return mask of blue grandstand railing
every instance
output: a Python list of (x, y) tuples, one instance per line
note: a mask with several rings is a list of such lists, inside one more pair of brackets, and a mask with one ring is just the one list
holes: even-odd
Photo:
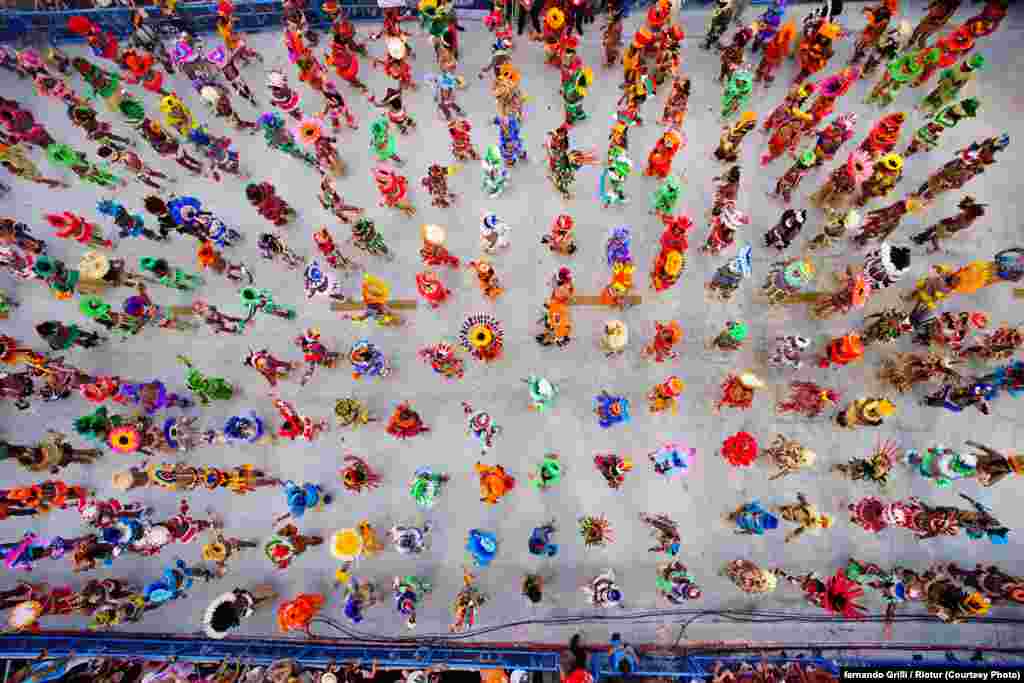
[[(54, 44), (82, 40), (67, 30), (67, 20), (74, 15), (85, 15), (105, 29), (123, 38), (131, 32), (130, 10), (122, 7), (71, 11), (0, 11), (0, 42), (12, 43), (23, 37), (44, 36)], [(245, 33), (272, 29), (282, 25), (281, 0), (246, 0), (235, 3), (236, 29)], [(211, 32), (215, 31), (216, 3), (178, 2), (177, 10), (186, 25), (190, 25), (198, 32)], [(379, 20), (382, 13), (375, 0), (341, 0), (341, 5), (353, 20)], [(456, 0), (456, 7), (470, 16), (484, 14), (490, 7), (489, 0)], [(322, 28), (330, 25), (330, 18), (319, 9), (319, 2), (311, 2), (307, 15), (314, 26)], [(708, 4), (709, 0), (686, 0), (684, 8)], [(752, 0), (752, 4), (769, 4), (772, 0)], [(637, 0), (635, 4), (639, 8), (652, 0)]]
[[(377, 662), (380, 667), (414, 669), (436, 664), (461, 669), (516, 669), (554, 673), (559, 671), (559, 652), (552, 650), (500, 647), (451, 647), (442, 645), (360, 644), (347, 641), (232, 638), (222, 640), (154, 634), (141, 635), (80, 632), (48, 632), (0, 635), (0, 659), (33, 659), (44, 651), (51, 657), (71, 656), (184, 661), (202, 663), (237, 660), (253, 664), (267, 664), (282, 659), (294, 659), (302, 666), (315, 667), (349, 661)], [(1024, 661), (975, 661), (961, 660), (948, 655), (946, 659), (880, 658), (848, 656), (829, 658), (818, 656), (792, 657), (765, 656), (747, 651), (743, 656), (641, 654), (639, 666), (630, 676), (710, 681), (717, 663), (733, 668), (746, 664), (797, 662), (837, 674), (844, 667), (880, 667), (889, 669), (930, 668), (996, 671), (1024, 671)], [(596, 652), (591, 657), (591, 671), (596, 681), (622, 675), (611, 669), (607, 652)]]

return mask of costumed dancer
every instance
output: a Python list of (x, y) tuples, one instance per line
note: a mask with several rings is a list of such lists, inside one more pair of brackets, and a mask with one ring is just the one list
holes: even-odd
[(754, 36), (754, 31), (748, 27), (743, 27), (734, 34), (731, 43), (720, 50), (721, 67), (718, 81), (721, 85), (728, 82), (733, 73), (743, 64), (745, 57), (745, 49), (747, 45)]
[(923, 207), (920, 201), (911, 198), (899, 201), (888, 207), (871, 211), (866, 216), (860, 228), (860, 232), (851, 239), (860, 247), (865, 247), (870, 240), (884, 241), (898, 228), (904, 216), (919, 212)]
[(723, 406), (743, 410), (749, 409), (752, 405), (753, 398), (757, 390), (766, 387), (765, 383), (750, 371), (737, 374), (731, 372), (721, 384), (721, 396), (713, 405), (712, 412), (717, 415)]
[(938, 146), (941, 135), (962, 120), (976, 117), (981, 101), (972, 97), (944, 107), (934, 114), (933, 119), (915, 131), (914, 137), (903, 156), (906, 158), (922, 150), (927, 151), (932, 151)]
[(700, 251), (715, 255), (734, 244), (737, 231), (743, 226), (749, 224), (750, 220), (749, 216), (736, 208), (735, 201), (728, 199), (716, 204), (711, 213), (711, 224), (708, 236)]
[(873, 161), (878, 159), (882, 156), (893, 152), (897, 145), (901, 128), (906, 119), (906, 115), (901, 112), (896, 112), (883, 117), (873, 125), (868, 135), (858, 148), (859, 151), (866, 152)]
[[(351, 225), (353, 218), (348, 214), (354, 214), (357, 218), (366, 211), (360, 207), (346, 203), (335, 188), (333, 179), (328, 175), (322, 175), (318, 199), (322, 207), (333, 214), (343, 223)], [(314, 240), (318, 239), (316, 235), (321, 233), (314, 233)]]
[(599, 195), (606, 209), (614, 205), (624, 204), (630, 201), (625, 191), (625, 183), (632, 171), (632, 161), (627, 155), (626, 150), (620, 147), (614, 146), (609, 149), (606, 168), (602, 173), (599, 186)]
[[(775, 80), (775, 72), (786, 56), (790, 55), (792, 42), (796, 32), (796, 21), (790, 20), (765, 43), (762, 58), (756, 70), (755, 77), (755, 82), (762, 82), (769, 87)], [(753, 50), (757, 50), (758, 43), (756, 39)]]
[(541, 238), (541, 244), (546, 245), (553, 252), (569, 256), (575, 253), (577, 246), (574, 237), (574, 222), (571, 216), (564, 214), (560, 214), (553, 222), (549, 233)]
[(714, 153), (715, 158), (720, 162), (729, 163), (736, 163), (739, 159), (739, 147), (746, 135), (755, 129), (757, 124), (757, 115), (749, 111), (742, 114), (739, 121), (731, 126), (724, 126), (720, 137), (719, 144)]
[(883, 108), (891, 105), (900, 91), (919, 77), (925, 68), (924, 63), (928, 50), (918, 50), (905, 52), (888, 63), (882, 76), (865, 99), (865, 104), (872, 104)]
[(739, 535), (748, 535), (763, 536), (766, 531), (772, 531), (778, 528), (778, 518), (762, 506), (759, 501), (754, 500), (741, 506), (727, 516), (726, 520), (735, 525), (734, 534)]
[[(272, 402), (284, 422), (278, 429), (278, 435), (294, 441), (298, 436), (309, 442), (314, 441), (321, 432), (325, 431), (329, 428), (326, 419), (314, 419), (308, 416), (299, 414), (291, 403), (276, 399)], [(325, 499), (325, 503), (330, 501)]]
[(687, 233), (693, 225), (691, 220), (685, 215), (663, 218), (665, 228), (660, 239), (660, 250), (651, 269), (651, 283), (655, 291), (659, 292), (667, 290), (676, 284), (682, 275), (686, 265), (686, 251), (688, 247)]
[(896, 409), (894, 404), (886, 398), (868, 397), (854, 400), (846, 409), (840, 411), (835, 418), (836, 424), (847, 429), (855, 429), (859, 427), (877, 427), (884, 423), (886, 417), (893, 415)]
[(681, 133), (670, 129), (661, 136), (649, 155), (644, 175), (665, 179), (671, 172), (672, 162), (675, 156), (684, 144), (684, 139)]
[(395, 138), (390, 133), (388, 125), (388, 120), (384, 118), (377, 118), (372, 123), (370, 129), (371, 140), (370, 141), (372, 150), (380, 162), (392, 161), (397, 165), (403, 165), (404, 161), (397, 155)]
[(923, 49), (931, 36), (943, 29), (962, 4), (964, 0), (931, 0), (928, 5), (927, 12), (914, 29), (907, 43), (908, 47), (915, 46), (919, 49)]
[(721, 50), (720, 39), (734, 19), (736, 10), (735, 5), (735, 0), (716, 0), (716, 4), (706, 31), (705, 41), (702, 45), (703, 49), (710, 50), (713, 46)]
[(859, 74), (859, 66), (848, 67), (824, 80), (818, 90), (818, 95), (809, 110), (813, 120), (813, 125), (818, 125), (833, 113), (838, 99), (847, 93), (857, 81)]
[(386, 431), (397, 439), (404, 440), (430, 431), (419, 415), (408, 402), (403, 402), (397, 406), (388, 421)]
[(999, 137), (993, 137), (974, 143), (958, 152), (956, 157), (930, 176), (914, 194), (916, 198), (929, 202), (951, 189), (958, 189), (978, 175), (984, 172), (985, 168), (995, 163), (995, 155), (1009, 146), (1010, 138), (1006, 133)]
[(723, 119), (727, 119), (746, 106), (750, 99), (753, 87), (753, 74), (745, 68), (738, 68), (731, 75), (723, 91), (722, 100), (722, 107), (720, 115)]
[(824, 69), (827, 63), (834, 54), (833, 42), (841, 35), (842, 28), (836, 23), (826, 20), (821, 23), (813, 35), (801, 41), (798, 51), (800, 70), (795, 79), (796, 84)]
[(810, 96), (816, 91), (818, 86), (811, 82), (805, 82), (792, 86), (782, 102), (773, 109), (771, 114), (762, 123), (762, 132), (768, 133), (774, 130), (790, 113), (792, 109), (802, 110)]
[(849, 156), (846, 162), (836, 167), (830, 174), (824, 185), (810, 197), (811, 202), (820, 207), (837, 210), (844, 210), (848, 209), (859, 184), (863, 183), (872, 173), (870, 160), (866, 152), (854, 151)]
[(421, 185), (430, 192), (432, 205), (439, 208), (450, 208), (452, 204), (456, 199), (456, 195), (448, 189), (447, 178), (451, 170), (450, 166), (447, 168), (438, 164), (433, 164), (428, 167), (428, 175), (421, 179)]
[(870, 175), (861, 183), (860, 194), (854, 202), (858, 207), (862, 207), (873, 198), (883, 198), (892, 192), (896, 183), (902, 178), (903, 170), (903, 158), (899, 155), (892, 152), (879, 158), (874, 164)]
[[(460, 118), (449, 121), (447, 126), (451, 142), (450, 148), (454, 157), (458, 160), (464, 161), (480, 159), (480, 155), (472, 142), (470, 132), (472, 128), (470, 121), (465, 118)], [(495, 146), (491, 145), (488, 149)]]
[(322, 545), (324, 540), (321, 536), (307, 536), (300, 533), (298, 528), (293, 524), (288, 524), (275, 531), (274, 535), (264, 546), (264, 553), (277, 569), (284, 570), (288, 568), (296, 557), (304, 553), (308, 548)]
[(412, 575), (408, 576), (394, 576), (393, 589), (397, 612), (406, 618), (406, 625), (410, 630), (416, 627), (416, 607), (423, 598), (432, 592), (432, 585), (424, 579)]
[(979, 219), (985, 216), (987, 205), (977, 203), (973, 197), (966, 195), (957, 206), (960, 210), (958, 214), (942, 220), (910, 238), (915, 243), (919, 245), (930, 244), (930, 251), (939, 251), (941, 241), (969, 228)]
[(796, 107), (792, 107), (789, 111), (781, 114), (772, 113), (776, 118), (768, 144), (768, 151), (761, 155), (760, 162), (763, 166), (770, 163), (787, 152), (793, 155), (803, 136), (814, 126), (813, 116)]
[(670, 217), (677, 205), (682, 191), (682, 184), (680, 178), (675, 175), (669, 175), (658, 187), (651, 195), (651, 209), (650, 213), (656, 214), (664, 220), (666, 217)]
[(740, 247), (738, 255), (717, 269), (712, 276), (711, 280), (705, 284), (705, 289), (710, 295), (724, 302), (732, 299), (744, 279), (749, 278), (752, 273), (752, 265), (751, 261), (752, 251), (751, 245), (747, 244)]
[(690, 77), (684, 74), (675, 76), (672, 82), (672, 86), (665, 103), (663, 113), (659, 123), (677, 130), (681, 129), (687, 113), (691, 87)]
[(419, 350), (417, 354), (424, 362), (429, 363), (434, 372), (448, 379), (462, 379), (464, 375), (464, 362), (456, 355), (454, 346), (447, 343), (441, 343), (425, 347)]
[(956, 99), (975, 77), (977, 73), (985, 68), (985, 58), (979, 54), (975, 54), (964, 60), (958, 67), (945, 69), (941, 74), (937, 85), (922, 101), (918, 106), (918, 109), (930, 115), (935, 115), (942, 108), (953, 103)]
[[(809, 258), (796, 257), (783, 262), (776, 262), (771, 265), (762, 290), (770, 305), (786, 304), (809, 287), (815, 275), (815, 267)], [(777, 339), (786, 341), (782, 346), (777, 346), (774, 354), (769, 360), (769, 364), (777, 367), (788, 366), (798, 370), (800, 366), (800, 352), (811, 343), (802, 337), (788, 335)]]
[(646, 395), (649, 403), (649, 411), (655, 414), (669, 409), (674, 416), (678, 411), (678, 397), (682, 392), (685, 387), (685, 383), (676, 376), (672, 376), (663, 382), (658, 384)]
[(853, 55), (850, 60), (851, 65), (860, 63), (868, 53), (876, 48), (879, 42), (898, 10), (898, 0), (886, 0), (876, 5), (867, 7), (862, 10), (867, 19), (867, 25), (855, 42)]
[(816, 159), (814, 151), (810, 150), (804, 150), (797, 157), (794, 163), (777, 181), (774, 191), (770, 196), (780, 197), (787, 204), (791, 202), (792, 195), (807, 174), (814, 168)]
[(271, 96), (271, 103), (289, 116), (298, 121), (302, 120), (303, 114), (300, 106), (299, 93), (290, 87), (285, 74), (276, 70), (268, 73), (267, 80), (267, 86)]
[(732, 353), (742, 349), (749, 334), (749, 327), (744, 323), (730, 320), (726, 322), (723, 330), (715, 337), (708, 341), (706, 347), (709, 349), (713, 348), (725, 353)]
[(372, 422), (376, 422), (377, 418), (371, 415), (369, 408), (363, 402), (351, 397), (340, 399), (336, 402), (334, 411), (336, 423), (339, 427), (351, 427), (354, 429)]
[(575, 174), (584, 165), (597, 163), (594, 153), (569, 149), (569, 127), (563, 124), (557, 128), (549, 132), (545, 145), (548, 158), (548, 178), (566, 201), (573, 198), (572, 187), (575, 180)]
[(487, 147), (481, 162), (483, 173), (481, 182), (484, 193), (490, 198), (497, 198), (503, 193), (508, 179), (509, 174), (502, 161), (501, 155), (497, 145), (492, 144)]
[(379, 163), (375, 166), (373, 171), (375, 183), (381, 195), (381, 200), (377, 205), (398, 209), (408, 217), (415, 216), (416, 210), (407, 199), (408, 193), (408, 180), (391, 167), (383, 163)]
[(814, 418), (821, 414), (827, 407), (833, 405), (839, 401), (841, 395), (837, 391), (820, 386), (812, 382), (793, 381), (789, 385), (789, 396), (775, 404), (775, 412), (780, 415), (788, 413), (797, 413), (809, 418)]
[(817, 132), (817, 137), (814, 149), (815, 160), (814, 167), (819, 167), (827, 162), (831, 162), (841, 147), (853, 137), (857, 119), (857, 114), (852, 113), (848, 114), (841, 114), (834, 119), (825, 127)]
[(779, 574), (778, 570), (770, 570), (764, 569), (747, 560), (732, 560), (725, 569), (725, 573), (734, 584), (743, 592), (749, 595), (758, 595), (772, 592), (777, 588)]
[(520, 130), (520, 120), (514, 116), (500, 117), (493, 119), (499, 130), (499, 149), (503, 160), (507, 168), (514, 167), (518, 162), (527, 160), (527, 151)]
[(417, 89), (418, 85), (413, 81), (411, 64), (407, 60), (408, 50), (406, 41), (402, 37), (390, 36), (385, 39), (385, 59), (374, 58), (372, 62), (374, 66), (382, 68), (387, 76), (396, 81), (401, 89)]

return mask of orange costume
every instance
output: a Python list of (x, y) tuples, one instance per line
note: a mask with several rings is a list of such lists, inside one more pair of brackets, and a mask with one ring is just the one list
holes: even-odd
[(682, 145), (682, 136), (677, 130), (668, 130), (661, 137), (649, 155), (645, 175), (663, 178), (667, 177), (671, 171), (672, 164), (674, 157)]
[(480, 484), (481, 501), (490, 504), (495, 504), (510, 491), (515, 487), (515, 479), (506, 473), (502, 466), (487, 466), (477, 462), (475, 469), (479, 476)]
[(801, 68), (795, 82), (800, 82), (809, 76), (819, 72), (824, 69), (827, 63), (834, 53), (833, 42), (839, 35), (841, 30), (838, 25), (830, 22), (825, 22), (811, 39), (801, 42), (799, 50), (799, 59)]

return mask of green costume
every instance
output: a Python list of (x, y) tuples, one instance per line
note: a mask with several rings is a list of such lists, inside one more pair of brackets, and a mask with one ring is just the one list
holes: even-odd
[(582, 104), (587, 92), (587, 88), (593, 81), (593, 74), (590, 69), (585, 67), (580, 64), (566, 80), (562, 89), (562, 93), (565, 109), (565, 122), (570, 125), (585, 120), (587, 116), (583, 109)]
[(652, 195), (652, 211), (659, 214), (668, 215), (673, 212), (677, 204), (681, 194), (681, 184), (678, 178), (670, 174)]
[(733, 72), (723, 92), (721, 117), (727, 118), (733, 115), (741, 108), (745, 107), (750, 98), (753, 86), (753, 74), (748, 70), (741, 68)]
[(352, 226), (352, 241), (355, 246), (367, 252), (372, 255), (378, 255), (386, 258), (390, 258), (390, 252), (384, 241), (382, 236), (375, 226), (374, 221), (368, 218), (361, 218)]
[(632, 172), (633, 165), (626, 153), (625, 149), (619, 146), (614, 146), (609, 149), (608, 156), (608, 164), (600, 179), (599, 193), (605, 207), (622, 204), (629, 201), (624, 189), (626, 180)]
[(561, 466), (557, 456), (551, 454), (547, 454), (542, 462), (539, 466), (536, 475), (530, 477), (531, 484), (536, 488), (543, 490), (555, 485), (559, 483), (561, 476)]
[(140, 259), (140, 268), (157, 278), (158, 282), (165, 286), (183, 291), (190, 291), (195, 289), (203, 283), (203, 279), (199, 275), (186, 272), (178, 268), (172, 268), (164, 258), (144, 257)]
[(944, 131), (953, 127), (962, 120), (975, 117), (980, 107), (980, 101), (976, 98), (967, 98), (957, 103), (945, 106), (934, 115), (933, 119), (915, 131), (914, 137), (903, 157), (906, 158), (922, 150), (931, 151), (937, 147), (941, 136)]
[(269, 289), (260, 289), (253, 287), (243, 287), (239, 293), (242, 303), (246, 310), (246, 320), (252, 320), (257, 312), (262, 312), (291, 320), (295, 318), (296, 312), (294, 308), (276, 304)]
[[(865, 104), (874, 104), (883, 108), (891, 105), (899, 91), (909, 83), (918, 77), (924, 68), (924, 62), (931, 58), (925, 49), (906, 53), (889, 62), (881, 79), (874, 87), (865, 100)], [(934, 48), (934, 53), (938, 59), (938, 48)]]
[(935, 89), (925, 97), (919, 107), (923, 111), (930, 114), (934, 114), (942, 107), (952, 102), (974, 78), (977, 72), (985, 67), (985, 58), (979, 54), (975, 54), (956, 67), (946, 69), (941, 73), (939, 81)]
[(258, 120), (268, 146), (279, 151), (286, 153), (314, 168), (319, 168), (316, 157), (306, 152), (297, 145), (293, 136), (287, 129), (283, 118), (274, 111), (260, 116)]
[(220, 400), (230, 400), (233, 396), (233, 387), (226, 379), (217, 377), (208, 377), (194, 367), (189, 359), (180, 354), (177, 359), (187, 367), (186, 386), (195, 394), (199, 402), (203, 405), (208, 405), (211, 401)]
[(486, 147), (482, 163), (483, 168), (482, 189), (489, 198), (495, 198), (501, 195), (505, 188), (509, 174), (505, 167), (497, 145), (493, 144)]
[(395, 138), (390, 134), (388, 120), (384, 117), (380, 117), (372, 122), (370, 127), (371, 141), (371, 149), (380, 161), (386, 161), (394, 157), (396, 150)]

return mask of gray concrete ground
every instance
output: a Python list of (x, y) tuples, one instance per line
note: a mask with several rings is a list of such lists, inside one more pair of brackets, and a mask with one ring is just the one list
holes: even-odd
[[(277, 424), (263, 378), (240, 364), (248, 348), (266, 347), (283, 359), (301, 358), (291, 339), (307, 326), (319, 325), (328, 344), (344, 352), (363, 336), (381, 345), (396, 368), (391, 378), (354, 381), (345, 367), (322, 372), (304, 389), (289, 379), (279, 393), (310, 416), (331, 418), (334, 400), (353, 393), (385, 420), (399, 400), (410, 400), (433, 431), (403, 444), (384, 434), (382, 422), (355, 432), (332, 432), (311, 444), (197, 450), (189, 462), (230, 466), (251, 463), (293, 480), (319, 482), (338, 497), (335, 504), (302, 520), (302, 531), (326, 535), (367, 518), (381, 533), (394, 523), (431, 520), (435, 525), (430, 551), (412, 559), (390, 550), (358, 563), (356, 574), (379, 583), (386, 600), (367, 614), (362, 630), (389, 637), (406, 633), (388, 594), (393, 575), (417, 573), (434, 582), (435, 591), (421, 607), (419, 634), (444, 632), (451, 620), (450, 602), (461, 585), (467, 530), (480, 527), (497, 533), (501, 547), (493, 566), (479, 572), (479, 586), (492, 597), (479, 616), (479, 626), (539, 618), (593, 615), (578, 587), (608, 566), (616, 570), (625, 593), (626, 611), (666, 606), (654, 590), (656, 556), (638, 513), (668, 513), (682, 524), (682, 558), (705, 590), (693, 607), (794, 609), (817, 614), (791, 586), (757, 600), (741, 594), (718, 572), (735, 557), (790, 570), (830, 573), (850, 557), (923, 569), (936, 561), (991, 562), (1022, 574), (1020, 534), (1001, 547), (960, 536), (917, 543), (909, 533), (869, 534), (847, 522), (846, 504), (876, 490), (828, 474), (829, 465), (867, 454), (878, 438), (894, 438), (903, 448), (961, 444), (971, 437), (1008, 450), (1020, 440), (1020, 403), (1003, 397), (988, 417), (919, 408), (920, 393), (896, 397), (899, 412), (880, 430), (840, 431), (828, 420), (776, 419), (773, 402), (793, 376), (839, 386), (850, 399), (879, 391), (875, 373), (885, 350), (871, 348), (863, 363), (835, 371), (807, 367), (795, 375), (766, 369), (763, 361), (768, 340), (785, 331), (807, 335), (819, 350), (827, 339), (861, 325), (860, 315), (813, 323), (799, 307), (768, 310), (754, 296), (774, 255), (757, 246), (783, 208), (764, 196), (786, 165), (757, 166), (765, 138), (753, 133), (743, 145), (744, 179), (738, 204), (753, 217), (741, 240), (755, 243), (754, 276), (729, 305), (705, 301), (703, 285), (732, 252), (712, 259), (700, 253), (717, 165), (711, 158), (719, 133), (718, 57), (698, 49), (708, 13), (686, 10), (683, 69), (692, 76), (693, 94), (685, 128), (689, 143), (674, 164), (687, 177), (681, 209), (695, 219), (686, 274), (678, 286), (657, 297), (646, 284), (662, 227), (646, 210), (655, 182), (639, 173), (656, 138), (665, 90), (646, 105), (647, 124), (631, 133), (631, 154), (638, 170), (627, 184), (633, 200), (627, 207), (604, 211), (596, 197), (599, 168), (580, 171), (574, 201), (562, 203), (545, 179), (543, 140), (562, 118), (557, 72), (543, 65), (538, 45), (519, 39), (514, 53), (530, 100), (524, 129), (531, 160), (513, 170), (507, 192), (495, 201), (482, 198), (479, 166), (465, 163), (451, 182), (461, 201), (451, 210), (434, 209), (418, 183), (430, 162), (451, 163), (445, 129), (426, 86), (405, 98), (420, 127), (398, 143), (418, 211), (412, 220), (378, 206), (367, 148), (371, 109), (362, 97), (342, 86), (362, 127), (340, 135), (341, 152), (350, 169), (338, 190), (374, 218), (398, 258), (390, 264), (349, 249), (369, 270), (392, 283), (395, 297), (415, 298), (420, 224), (433, 221), (448, 226), (451, 251), (467, 262), (477, 255), (480, 210), (493, 210), (512, 226), (512, 247), (494, 259), (508, 291), (495, 305), (486, 301), (467, 274), (444, 273), (455, 295), (437, 313), (422, 305), (401, 329), (356, 329), (320, 301), (304, 304), (301, 274), (259, 259), (254, 238), (269, 227), (246, 202), (240, 182), (192, 179), (143, 150), (146, 160), (180, 177), (173, 192), (193, 194), (248, 235), (248, 242), (227, 255), (247, 262), (281, 302), (299, 306), (297, 323), (262, 318), (246, 338), (152, 332), (90, 352), (72, 351), (68, 359), (90, 370), (141, 379), (154, 376), (183, 391), (183, 373), (173, 357), (186, 352), (204, 369), (226, 375), (239, 389), (235, 400), (202, 410), (202, 423), (213, 425), (251, 409)], [(946, 134), (938, 151), (910, 159), (900, 191), (909, 191), (968, 141), (1008, 131), (1015, 142), (969, 191), (991, 209), (979, 226), (935, 257), (915, 247), (909, 284), (936, 262), (962, 263), (1019, 243), (1019, 145), (1021, 16), (1013, 14), (999, 33), (979, 46), (991, 65), (975, 86), (984, 103), (982, 115)], [(603, 246), (610, 227), (630, 224), (642, 305), (622, 314), (631, 329), (630, 350), (611, 362), (597, 348), (602, 322), (616, 314), (595, 308), (575, 308), (576, 339), (565, 349), (542, 349), (532, 339), (550, 275), (562, 264), (573, 267), (579, 292), (597, 294), (609, 277)], [(271, 581), (282, 596), (319, 591), (329, 595), (326, 614), (342, 619), (333, 576), (338, 563), (322, 548), (304, 554), (288, 572), (275, 572), (259, 549), (241, 555), (223, 582), (194, 588), (187, 597), (155, 613), (132, 630), (194, 632), (209, 599), (230, 587)], [(253, 138), (234, 135), (245, 167), (256, 180), (271, 180), (300, 216), (283, 234), (298, 252), (315, 255), (311, 232), (325, 222), (341, 240), (348, 232), (317, 205), (317, 174)], [(490, 367), (468, 360), (465, 380), (444, 383), (415, 354), (420, 347), (456, 337), (464, 317), (490, 311), (505, 325), (506, 355)], [(761, 538), (735, 537), (722, 516), (751, 498), (770, 506), (794, 500), (798, 490), (838, 518), (833, 530), (783, 545), (784, 529)], [(816, 468), (772, 483), (768, 464), (733, 470), (715, 454), (723, 438), (739, 430), (750, 431), (766, 444), (779, 432), (798, 439), (820, 454)], [(727, 624), (708, 616), (687, 627), (685, 639), (874, 641), (882, 636), (878, 625)], [(473, 467), (478, 458), (477, 442), (467, 435), (460, 402), (467, 399), (492, 413), (505, 430), (485, 462), (502, 464), (518, 479), (516, 490), (494, 507), (480, 503)], [(285, 504), (280, 492), (263, 490), (244, 497), (200, 491), (187, 496), (197, 514), (211, 508), (226, 519), (229, 534), (266, 540)], [(581, 54), (598, 75), (585, 104), (591, 118), (572, 131), (573, 146), (604, 152), (622, 71), (600, 67), (600, 30), (591, 26), (582, 42)], [(5, 177), (15, 188), (1, 211), (47, 234), (44, 211), (70, 209), (109, 225), (94, 209), (99, 193), (85, 184), (54, 193)], [(988, 491), (970, 481), (943, 491), (901, 466), (893, 475), (889, 494), (955, 505), (960, 491), (978, 497), (1011, 526), (1017, 521), (1019, 483), (1011, 479)], [(488, 58), (491, 38), (477, 22), (468, 24), (461, 69), (470, 84), (458, 99), (471, 115), (477, 147), (497, 141), (490, 89), (473, 74)], [(42, 562), (31, 576), (9, 574), (6, 584), (25, 578), (78, 585), (94, 575), (152, 581), (175, 556), (197, 562), (201, 545), (169, 548), (160, 558), (123, 557), (108, 569), (76, 577), (67, 562)], [(1, 328), (39, 347), (30, 325), (49, 317), (83, 322), (72, 304), (55, 301), (40, 287), (3, 279), (23, 304)], [(71, 421), (92, 408), (78, 398), (18, 413), (4, 405), (3, 432), (16, 441), (32, 441), (50, 427), (72, 433)], [(896, 626), (895, 641), (1020, 644), (1022, 631), (1012, 626), (947, 626), (932, 623)], [(711, 415), (710, 404), (728, 370), (750, 367), (769, 380), (750, 411)], [(670, 483), (652, 471), (645, 455), (670, 439), (698, 448), (695, 470), (683, 483)], [(649, 364), (638, 355), (657, 320), (679, 319), (686, 336), (678, 362)], [(33, 95), (29, 83), (3, 75), (2, 90), (24, 102), (61, 139), (88, 148), (59, 111)], [(385, 477), (382, 489), (358, 496), (343, 493), (336, 473), (347, 450), (366, 458)], [(421, 465), (432, 465), (453, 478), (436, 507), (425, 515), (409, 499), (406, 482)], [(194, 242), (180, 237), (165, 247), (140, 240), (122, 242), (117, 252), (130, 260), (160, 254), (183, 268), (195, 267)], [(710, 355), (703, 345), (730, 319), (746, 320), (754, 341), (734, 360)], [(631, 398), (633, 422), (602, 431), (591, 412), (593, 396), (604, 388)], [(644, 394), (673, 372), (687, 382), (678, 416), (647, 414)], [(580, 250), (566, 261), (539, 244), (555, 216), (565, 211), (575, 216)], [(64, 477), (112, 496), (111, 474), (139, 461), (108, 453), (97, 467), (72, 467)], [(591, 463), (597, 451), (631, 455), (637, 465), (620, 491), (610, 490)], [(575, 527), (578, 516), (606, 513), (617, 539), (605, 549), (584, 549)], [(993, 287), (956, 305), (989, 311), (994, 321), (1016, 321), (1009, 287)], [(556, 489), (539, 494), (526, 478), (548, 450), (560, 453), (568, 474)], [(552, 412), (531, 413), (522, 377), (545, 374), (562, 392)], [(489, 640), (562, 641), (574, 627), (521, 625), (490, 634)], [(558, 526), (558, 557), (543, 561), (526, 553), (530, 530), (553, 518)], [(859, 113), (857, 143), (881, 113), (860, 103), (872, 84), (858, 83), (837, 109)], [(668, 619), (618, 625), (635, 643), (677, 637)], [(782, 97), (796, 66), (787, 61), (774, 88), (757, 90), (752, 107), (764, 117)], [(953, 211), (961, 193), (952, 193), (897, 232), (896, 242)], [(70, 510), (28, 523), (39, 532), (75, 535), (83, 528)], [(250, 37), (270, 66), (290, 69), (279, 33)], [(543, 606), (533, 608), (518, 593), (524, 571), (549, 576)], [(201, 295), (227, 311), (237, 310), (237, 293), (223, 281), (212, 277)], [(830, 285), (830, 272), (864, 256), (850, 250), (817, 260), (822, 287)], [(214, 131), (225, 131), (179, 77), (171, 84)], [(173, 515), (179, 499), (163, 491), (143, 490), (131, 496)], [(435, 70), (426, 37), (416, 34), (415, 78)], [(245, 634), (274, 634), (273, 609), (245, 622)], [(130, 210), (140, 210), (145, 188), (135, 183), (116, 195)], [(52, 238), (52, 255), (77, 264), (81, 247)], [(379, 96), (390, 83), (364, 60), (361, 76)], [(152, 294), (163, 305), (186, 305), (192, 297), (154, 286)], [(800, 207), (826, 177), (824, 171), (806, 179), (793, 206)], [(243, 75), (266, 104), (263, 69), (253, 66)], [(794, 254), (821, 226), (822, 213), (814, 208)], [(4, 540), (18, 539), (26, 525), (14, 519), (2, 523)], [(13, 485), (37, 480), (8, 463), (5, 481)], [(843, 21), (857, 31), (863, 24), (859, 4), (851, 4)], [(872, 300), (871, 312), (897, 301), (896, 287)], [(903, 92), (897, 105), (909, 112), (925, 91)], [(304, 110), (319, 110), (320, 98), (302, 86)], [(853, 41), (845, 41), (828, 72), (846, 63)], [(922, 119), (910, 112), (900, 149)], [(50, 620), (52, 627), (82, 625), (81, 620)], [(599, 639), (606, 627), (590, 624), (586, 632)], [(156, 99), (142, 94), (149, 111), (158, 115)], [(902, 7), (916, 23), (922, 6)], [(261, 113), (237, 102), (245, 118)], [(883, 608), (872, 596), (866, 602), (875, 613)], [(789, 10), (802, 19), (807, 5)], [(630, 19), (627, 37), (641, 18)]]

